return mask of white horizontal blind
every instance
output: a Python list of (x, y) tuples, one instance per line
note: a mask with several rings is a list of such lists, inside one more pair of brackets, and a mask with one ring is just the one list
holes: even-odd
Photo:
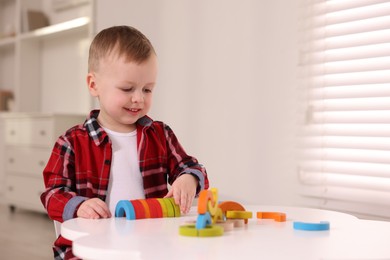
[(302, 26), (301, 57), (302, 97), (301, 102), (303, 115), (300, 147), (302, 152), (299, 170), (299, 177), (303, 187), (302, 192), (306, 202), (313, 206), (355, 213), (359, 216), (369, 216), (390, 219), (390, 0), (305, 0), (302, 5)]

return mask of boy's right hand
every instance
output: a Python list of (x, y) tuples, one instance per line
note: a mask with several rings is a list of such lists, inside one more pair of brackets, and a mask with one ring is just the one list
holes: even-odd
[(77, 216), (79, 217), (91, 219), (108, 218), (112, 217), (111, 216), (110, 210), (105, 202), (98, 198), (90, 198), (92, 199), (85, 200), (79, 207), (77, 211)]

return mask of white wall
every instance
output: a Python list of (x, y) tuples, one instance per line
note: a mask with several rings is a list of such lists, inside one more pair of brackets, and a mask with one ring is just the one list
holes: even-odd
[(298, 203), (295, 153), (295, 122), (296, 118), (295, 91), (297, 87), (297, 16), (298, 0), (239, 0), (163, 0), (155, 1), (116, 0), (112, 1), (97, 1), (97, 31), (109, 26), (124, 24), (131, 25), (141, 30), (150, 38), (158, 53), (160, 69), (159, 80), (151, 115), (154, 119), (163, 120), (171, 126), (188, 152), (198, 158), (207, 168), (211, 186), (218, 188), (221, 200), (231, 199), (243, 203), (280, 204), (289, 205)]

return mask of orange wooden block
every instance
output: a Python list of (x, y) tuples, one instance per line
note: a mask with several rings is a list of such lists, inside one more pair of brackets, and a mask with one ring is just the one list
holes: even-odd
[(145, 213), (145, 218), (150, 218), (151, 216), (150, 212), (149, 205), (146, 201), (145, 199), (140, 199), (139, 202), (141, 202), (144, 207)]
[(260, 219), (272, 219), (278, 222), (285, 222), (286, 220), (286, 215), (285, 213), (277, 212), (257, 212), (257, 218)]
[(211, 191), (207, 190), (203, 190), (199, 193), (198, 202), (198, 214), (206, 214), (204, 213), (208, 212), (208, 202), (211, 200), (214, 205), (214, 199), (213, 194)]
[[(240, 203), (232, 201), (224, 201), (218, 204), (219, 208), (221, 208), (222, 211), (225, 216), (227, 211), (245, 211), (245, 208)], [(245, 224), (249, 223), (248, 222), (247, 218), (246, 220), (245, 218)]]
[(226, 215), (226, 212), (229, 211), (245, 211), (245, 208), (240, 204), (236, 202), (232, 201), (224, 201), (218, 204), (219, 208), (221, 208), (222, 212)]

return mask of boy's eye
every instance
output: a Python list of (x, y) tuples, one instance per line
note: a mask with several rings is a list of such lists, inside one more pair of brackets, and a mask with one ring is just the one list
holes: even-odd
[(121, 90), (124, 92), (130, 92), (134, 89), (132, 87), (130, 88), (122, 88)]
[(147, 93), (151, 93), (152, 91), (152, 89), (150, 88), (144, 88), (144, 92)]

